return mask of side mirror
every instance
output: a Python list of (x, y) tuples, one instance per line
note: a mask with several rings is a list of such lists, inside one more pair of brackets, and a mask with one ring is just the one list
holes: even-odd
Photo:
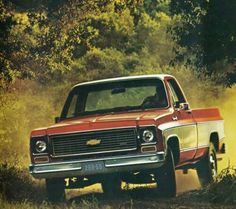
[(190, 110), (190, 107), (188, 103), (180, 103), (179, 105), (179, 109), (184, 110)]
[(55, 123), (59, 123), (60, 121), (60, 117), (55, 117)]
[(178, 102), (174, 102), (174, 107), (178, 109), (179, 107), (180, 109), (180, 104), (182, 103)]

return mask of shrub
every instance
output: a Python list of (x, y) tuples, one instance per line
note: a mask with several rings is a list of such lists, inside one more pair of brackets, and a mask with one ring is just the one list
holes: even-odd
[(0, 192), (3, 197), (10, 200), (17, 199), (22, 199), (22, 197), (26, 197), (26, 194), (24, 193), (28, 193), (30, 190), (31, 192), (31, 182), (28, 176), (22, 171), (18, 169), (14, 166), (10, 166), (10, 167), (6, 164), (1, 164), (0, 167)]
[(32, 200), (32, 199), (37, 201), (37, 200), (41, 201), (43, 199), (44, 191), (42, 186), (38, 183), (33, 182), (33, 181), (29, 175), (27, 170), (23, 170), (18, 168), (15, 166), (10, 166), (7, 164), (0, 164), (0, 196), (5, 199), (7, 200), (14, 201), (21, 201), (27, 199)]
[(236, 167), (230, 167), (223, 170), (222, 171), (219, 175), (215, 182), (208, 187), (206, 191), (207, 196), (210, 200), (211, 201), (215, 203), (227, 203), (231, 204), (236, 203)]

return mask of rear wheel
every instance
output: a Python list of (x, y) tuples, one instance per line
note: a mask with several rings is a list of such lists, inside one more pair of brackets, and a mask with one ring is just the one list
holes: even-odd
[(210, 143), (208, 154), (202, 159), (201, 159), (199, 163), (198, 163), (196, 168), (199, 179), (200, 182), (203, 187), (208, 185), (208, 184), (212, 182), (216, 179), (217, 173), (217, 161), (215, 148), (213, 144), (214, 143)]
[(161, 196), (166, 197), (175, 197), (176, 195), (176, 182), (175, 173), (174, 160), (173, 156), (172, 151), (169, 147), (168, 149), (165, 164), (158, 170), (157, 177), (157, 188), (160, 193)]
[(65, 190), (64, 179), (46, 179), (46, 187), (48, 200), (51, 202), (60, 202), (65, 201)]
[(121, 192), (121, 179), (119, 177), (115, 176), (107, 176), (107, 178), (103, 180), (103, 182), (101, 183), (104, 194), (110, 197), (117, 197)]

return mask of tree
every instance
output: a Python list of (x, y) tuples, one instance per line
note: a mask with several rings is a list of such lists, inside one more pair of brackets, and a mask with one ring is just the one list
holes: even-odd
[(9, 8), (4, 6), (4, 4), (2, 0), (0, 0), (0, 29), (1, 27), (0, 34), (0, 82), (0, 87), (3, 87), (5, 82), (3, 81), (11, 82), (14, 76), (14, 74), (12, 71), (12, 63), (10, 59), (9, 58), (12, 51), (12, 47), (9, 44), (8, 38), (10, 31), (11, 27), (14, 23), (12, 16), (12, 15)]
[(206, 8), (207, 13), (204, 17), (202, 22), (203, 28), (202, 37), (203, 35), (203, 41), (202, 45), (204, 53), (203, 58), (203, 62), (207, 67), (207, 73), (211, 75), (212, 74), (216, 74), (218, 75), (216, 79), (219, 80), (221, 76), (222, 78), (227, 85), (232, 85), (230, 84), (236, 83), (236, 29), (235, 25), (236, 21), (236, 1), (232, 0), (225, 1), (223, 2), (219, 0), (215, 0), (213, 1), (209, 1)]
[[(51, 80), (63, 82), (70, 74), (76, 79), (81, 72), (77, 69), (83, 69), (83, 75), (87, 73), (94, 76), (91, 79), (103, 76), (115, 76), (127, 74), (136, 70), (153, 69), (157, 69), (165, 65), (168, 65), (173, 55), (172, 51), (173, 43), (166, 31), (169, 25), (173, 24), (173, 20), (168, 14), (168, 4), (169, 0), (143, 1), (135, 0), (96, 1), (92, 0), (60, 0), (56, 1), (52, 0), (47, 1), (43, 0), (35, 1), (24, 0), (22, 1), (11, 0), (7, 1), (1, 0), (2, 15), (1, 19), (4, 24), (0, 46), (3, 59), (1, 70), (6, 80), (8, 74), (13, 79), (13, 74), (20, 79), (34, 79), (44, 84)], [(98, 60), (101, 64), (90, 68), (90, 62), (83, 61), (91, 57)], [(112, 73), (111, 66), (119, 68)], [(117, 64), (112, 66), (111, 61)], [(74, 67), (82, 64), (85, 66)]]
[(218, 0), (199, 0), (195, 1), (187, 0), (184, 1), (180, 0), (172, 1), (171, 7), (172, 14), (179, 15), (181, 19), (180, 23), (173, 28), (173, 32), (175, 39), (180, 46), (186, 49), (178, 52), (178, 58), (183, 60), (187, 58), (186, 62), (192, 64), (196, 65), (198, 70), (206, 75), (211, 77), (217, 82), (229, 86), (236, 83), (236, 33), (235, 23), (236, 21), (236, 15), (235, 11), (236, 7), (236, 2), (232, 0), (225, 2)]
[(28, 78), (31, 79), (36, 79), (41, 82), (45, 82), (52, 79), (62, 79), (63, 74), (70, 71), (74, 61), (79, 58), (83, 57), (84, 55), (95, 47), (110, 47), (124, 49), (124, 44), (128, 42), (129, 34), (132, 33), (132, 19), (129, 10), (134, 10), (136, 4), (140, 4), (136, 0), (124, 1), (120, 0), (114, 1), (84, 0), (86, 1), (76, 0), (62, 0), (56, 1), (52, 0), (46, 1), (42, 0), (36, 1), (25, 0), (21, 1), (10, 0), (8, 1), (0, 0), (0, 9), (1, 13), (0, 18), (1, 30), (0, 43), (1, 55), (0, 53), (1, 75), (2, 79), (9, 81), (13, 79), (13, 74), (22, 79)]

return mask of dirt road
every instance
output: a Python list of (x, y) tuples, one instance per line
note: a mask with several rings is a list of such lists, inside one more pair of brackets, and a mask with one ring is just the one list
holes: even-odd
[(177, 186), (178, 194), (176, 198), (168, 199), (162, 199), (155, 188), (155, 185), (150, 185), (134, 186), (130, 185), (128, 190), (123, 189), (123, 194), (119, 197), (115, 197), (111, 199), (106, 198), (102, 192), (101, 188), (99, 184), (94, 185), (94, 186), (81, 189), (75, 191), (71, 190), (67, 193), (67, 197), (69, 202), (73, 202), (79, 204), (86, 204), (91, 208), (114, 209), (118, 208), (123, 209), (129, 209), (133, 208), (142, 209), (151, 209), (155, 208), (166, 209), (188, 209), (236, 209), (236, 204), (234, 205), (216, 204), (208, 199), (204, 196), (204, 192), (201, 188), (195, 171), (191, 170), (187, 175), (177, 171)]

